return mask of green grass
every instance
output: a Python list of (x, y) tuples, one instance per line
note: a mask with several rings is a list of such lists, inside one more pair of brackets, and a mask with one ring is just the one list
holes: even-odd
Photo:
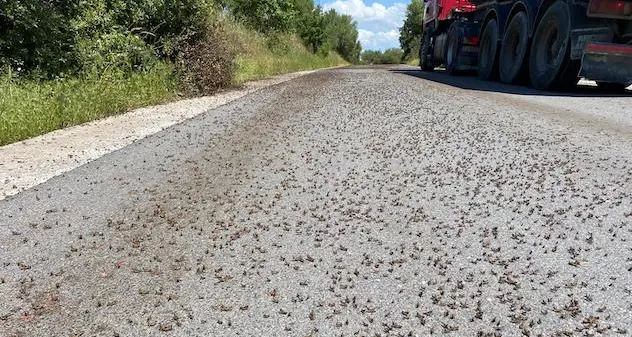
[(317, 69), (337, 66), (346, 64), (344, 60), (335, 53), (330, 53), (327, 57), (317, 56), (308, 52), (304, 53), (293, 53), (288, 56), (283, 56), (273, 53), (269, 53), (255, 56), (237, 57), (237, 70), (234, 81), (237, 85), (248, 81), (266, 78), (274, 75), (299, 71)]
[(347, 65), (346, 61), (335, 52), (331, 52), (326, 56), (314, 54), (308, 51), (297, 36), (288, 34), (272, 36), (265, 36), (247, 29), (235, 22), (225, 22), (226, 33), (233, 46), (236, 56), (236, 71), (233, 82), (237, 85), (249, 81), (267, 78), (275, 75), (300, 71)]
[(127, 77), (116, 74), (108, 74), (50, 81), (44, 81), (17, 79), (7, 74), (0, 76), (0, 146), (29, 138), (58, 129), (91, 121), (140, 107), (159, 103), (172, 99), (176, 96), (177, 83), (170, 65), (161, 64), (148, 71), (135, 73)]
[(413, 59), (407, 62), (407, 65), (414, 66), (418, 66), (420, 65), (420, 61), (417, 57), (417, 59)]

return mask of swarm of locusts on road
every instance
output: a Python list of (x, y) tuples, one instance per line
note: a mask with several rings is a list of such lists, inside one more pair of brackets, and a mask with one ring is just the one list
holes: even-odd
[[(7, 336), (128, 336), (145, 335), (192, 336), (262, 335), (267, 336), (393, 335), (410, 336), (625, 336), (631, 334), (632, 200), (629, 97), (601, 97), (589, 88), (574, 95), (541, 96), (463, 89), (423, 78), (413, 67), (393, 68), (348, 68), (318, 72), (260, 90), (139, 141), (1, 202), (0, 332)], [(471, 86), (485, 82), (464, 78)]]
[[(632, 336), (632, 95), (626, 86), (632, 83), (632, 4), (629, 0), (513, 1), (499, 2), (436, 0), (369, 5), (360, 0), (320, 1), (302, 0), (158, 1), (4, 1), (0, 7), (0, 69), (9, 75), (0, 75), (0, 145), (0, 184), (0, 337), (94, 336), (99, 337), (148, 336), (414, 336), (491, 337)], [(370, 33), (365, 25), (370, 15), (383, 19), (402, 11), (401, 48), (361, 52), (362, 45), (391, 34)], [(187, 95), (182, 85), (217, 92), (214, 74), (221, 74), (223, 92), (110, 115)], [(257, 82), (247, 80), (307, 69)], [(412, 64), (376, 65), (393, 61)]]

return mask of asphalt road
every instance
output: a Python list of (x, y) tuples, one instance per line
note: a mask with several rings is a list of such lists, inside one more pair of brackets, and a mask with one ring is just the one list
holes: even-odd
[(632, 330), (632, 96), (609, 95), (588, 87), (569, 93), (539, 92), (526, 88), (418, 72), (412, 68), (351, 68), (323, 71), (262, 90), (166, 130), (0, 202), (0, 336), (524, 336), (631, 336)]

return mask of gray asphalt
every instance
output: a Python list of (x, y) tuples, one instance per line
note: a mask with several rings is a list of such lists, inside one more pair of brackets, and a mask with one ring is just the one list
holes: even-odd
[(464, 78), (449, 78), (442, 74), (423, 74), (411, 68), (348, 68), (320, 72), (265, 89), (145, 139), (0, 203), (0, 336), (508, 336), (632, 336), (632, 110), (631, 96), (612, 97), (588, 87), (569, 93), (547, 93)]

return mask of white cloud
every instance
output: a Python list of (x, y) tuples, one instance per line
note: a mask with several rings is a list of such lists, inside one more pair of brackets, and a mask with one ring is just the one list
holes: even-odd
[(399, 46), (399, 31), (395, 29), (388, 31), (378, 31), (376, 32), (368, 30), (363, 29), (359, 29), (359, 39), (362, 45), (364, 50), (371, 49), (385, 49)]
[(333, 2), (324, 4), (324, 10), (334, 9), (340, 13), (352, 16), (353, 19), (358, 22), (359, 28), (359, 39), (362, 44), (364, 49), (385, 49), (399, 46), (399, 33), (398, 28), (402, 26), (406, 11), (407, 4), (397, 2), (387, 6), (375, 2), (369, 5), (362, 0), (337, 0)]
[(406, 4), (402, 3), (394, 3), (387, 7), (382, 4), (373, 2), (371, 5), (367, 5), (363, 0), (337, 0), (334, 2), (323, 5), (326, 10), (334, 9), (340, 13), (350, 15), (359, 23), (376, 23), (383, 24), (391, 28), (395, 28), (401, 26), (406, 12)]

